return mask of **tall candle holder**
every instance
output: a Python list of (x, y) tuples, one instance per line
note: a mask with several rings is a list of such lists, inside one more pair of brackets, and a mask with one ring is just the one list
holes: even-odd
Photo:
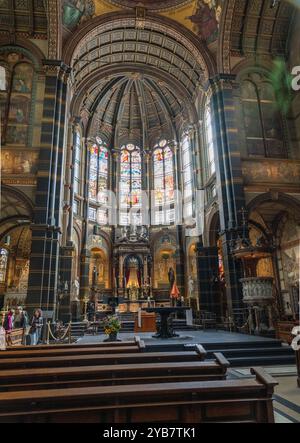
[(87, 306), (89, 301), (89, 297), (86, 295), (83, 300), (84, 304), (84, 317), (83, 321), (86, 322), (88, 322), (87, 313)]

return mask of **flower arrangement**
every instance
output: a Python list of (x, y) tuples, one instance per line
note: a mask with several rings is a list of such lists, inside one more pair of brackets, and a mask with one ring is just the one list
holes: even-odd
[(109, 316), (104, 319), (103, 321), (104, 333), (107, 335), (116, 334), (120, 331), (121, 327), (121, 323), (119, 319), (116, 315), (112, 315), (114, 316)]

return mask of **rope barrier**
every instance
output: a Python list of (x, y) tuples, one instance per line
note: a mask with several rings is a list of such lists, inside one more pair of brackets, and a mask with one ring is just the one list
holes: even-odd
[(51, 336), (54, 341), (58, 342), (59, 341), (63, 341), (66, 337), (68, 333), (69, 335), (69, 343), (70, 341), (71, 323), (69, 323), (67, 328), (63, 336), (59, 338), (55, 337), (52, 332), (50, 322), (48, 322), (47, 325), (48, 325), (47, 338), (47, 344), (49, 344), (49, 336)]

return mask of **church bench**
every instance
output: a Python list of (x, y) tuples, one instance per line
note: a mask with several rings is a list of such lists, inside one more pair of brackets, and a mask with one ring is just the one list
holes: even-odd
[(125, 363), (130, 363), (134, 362), (139, 363), (143, 363), (156, 361), (156, 362), (197, 361), (202, 358), (197, 353), (193, 352), (160, 352), (156, 353), (107, 354), (87, 355), (83, 356), (79, 355), (69, 356), (66, 360), (66, 356), (59, 356), (49, 357), (4, 359), (0, 360), (0, 370), (8, 369), (27, 368), (34, 368), (59, 367), (82, 366)]
[(296, 352), (296, 360), (297, 368), (298, 376), (297, 381), (299, 389), (300, 387), (300, 350), (299, 350), (297, 351)]
[(0, 393), (0, 423), (15, 423), (38, 422), (57, 423), (61, 422), (88, 423), (190, 423), (274, 423), (274, 416), (272, 398), (274, 387), (278, 383), (261, 369), (251, 369), (257, 378), (233, 380), (146, 384), (132, 385), (104, 386), (79, 388), (21, 391)]
[(58, 348), (54, 347), (45, 349), (46, 348), (34, 349), (35, 348), (29, 350), (21, 349), (16, 350), (14, 349), (9, 350), (0, 352), (0, 360), (7, 358), (32, 358), (36, 357), (57, 356), (64, 356), (92, 354), (111, 353), (115, 350), (118, 352), (123, 352), (124, 349), (130, 352), (138, 352), (144, 350), (145, 346), (143, 340), (128, 346), (95, 346), (91, 345), (83, 347), (71, 346), (66, 347), (62, 348)]
[(80, 349), (86, 349), (91, 347), (96, 348), (94, 347), (107, 348), (107, 347), (138, 346), (140, 349), (145, 347), (144, 341), (139, 338), (141, 337), (135, 336), (133, 341), (104, 342), (88, 343), (74, 343), (70, 344), (68, 343), (46, 344), (23, 346), (15, 346), (13, 350), (9, 349), (5, 351), (0, 352), (0, 357), (6, 353), (4, 352), (22, 351), (26, 351), (56, 349), (73, 349), (71, 348)]
[(153, 362), (200, 361), (205, 359), (207, 353), (202, 349), (204, 348), (196, 346), (195, 351), (171, 352), (161, 352), (145, 353), (129, 352), (120, 353), (119, 348), (113, 353), (102, 353), (83, 355), (79, 352), (74, 355), (69, 355), (67, 359), (65, 356), (46, 356), (32, 357), (4, 358), (0, 359), (0, 370), (8, 369), (29, 368), (34, 368), (82, 366), (88, 366), (110, 364), (142, 363)]
[(0, 371), (0, 392), (23, 390), (35, 390), (78, 387), (84, 387), (105, 385), (124, 384), (156, 383), (167, 382), (197, 381), (208, 380), (221, 380), (226, 379), (227, 373), (228, 363), (221, 355), (215, 354), (215, 360), (192, 362), (183, 362), (151, 363), (96, 366), (86, 367), (54, 368), (16, 370)]

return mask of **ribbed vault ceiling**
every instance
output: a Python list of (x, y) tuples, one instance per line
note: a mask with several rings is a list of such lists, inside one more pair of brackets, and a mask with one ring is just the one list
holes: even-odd
[(173, 138), (180, 127), (188, 118), (186, 110), (174, 91), (165, 83), (143, 74), (132, 73), (103, 80), (88, 93), (83, 104), (83, 109), (88, 109), (92, 117), (92, 124), (89, 132), (90, 136), (102, 135), (107, 140), (118, 145), (131, 141), (145, 147), (153, 146), (161, 136)]
[(120, 146), (123, 142), (131, 141), (145, 147), (152, 147), (161, 136), (174, 139), (184, 124), (195, 122), (194, 100), (209, 78), (209, 71), (215, 68), (207, 62), (208, 57), (204, 50), (183, 33), (159, 21), (146, 18), (141, 27), (134, 17), (126, 15), (122, 18), (115, 16), (109, 21), (100, 23), (86, 33), (82, 33), (82, 37), (73, 49), (73, 55), (70, 64), (72, 68), (72, 80), (74, 95), (73, 105), (76, 113), (89, 123), (88, 137), (102, 134), (111, 145)]
[(296, 10), (293, 4), (290, 0), (283, 0), (274, 3), (270, 0), (257, 0), (253, 1), (243, 0), (236, 0), (235, 3), (232, 23), (231, 40), (231, 47), (233, 52), (239, 54), (258, 53), (285, 54), (288, 50), (289, 36), (289, 32), (293, 19), (294, 14)]

